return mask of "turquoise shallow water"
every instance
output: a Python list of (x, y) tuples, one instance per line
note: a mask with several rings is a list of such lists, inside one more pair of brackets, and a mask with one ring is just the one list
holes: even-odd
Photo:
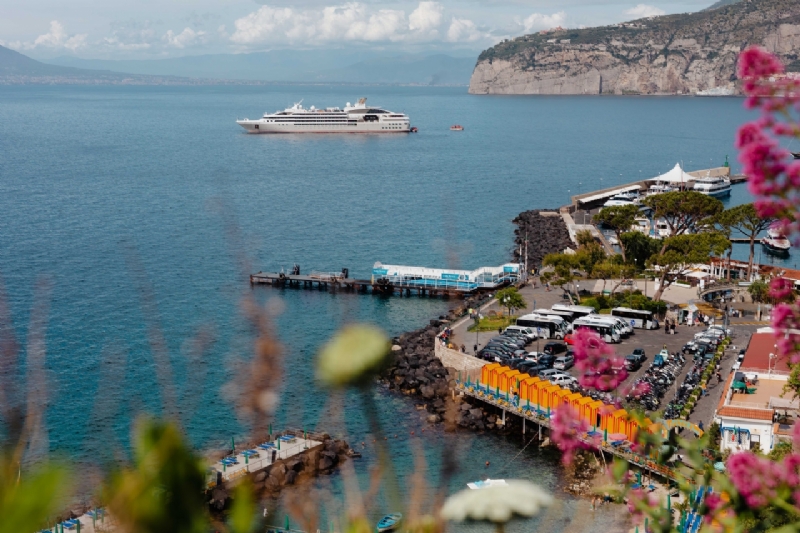
[[(507, 261), (513, 238), (512, 218), (522, 210), (562, 206), (570, 195), (666, 172), (679, 160), (689, 169), (718, 166), (728, 154), (734, 162), (733, 133), (747, 117), (738, 99), (642, 98), (476, 97), (456, 88), (281, 86), (273, 87), (0, 87), (0, 270), (19, 341), (24, 345), (37, 279), (51, 282), (47, 343), (48, 393), (47, 425), (50, 449), (87, 462), (104, 462), (127, 445), (132, 416), (141, 410), (158, 411), (162, 402), (145, 319), (158, 324), (174, 367), (175, 385), (186, 432), (197, 447), (224, 447), (231, 437), (247, 434), (220, 387), (244, 379), (236, 361), (248, 359), (252, 333), (239, 312), (242, 295), (251, 291), (260, 303), (280, 296), (283, 309), (276, 326), (287, 351), (285, 376), (276, 425), (315, 427), (361, 442), (366, 431), (355, 396), (332, 402), (313, 382), (312, 358), (319, 344), (341, 325), (352, 320), (373, 320), (393, 335), (422, 325), (445, 310), (446, 302), (430, 299), (389, 299), (247, 286), (248, 271), (288, 268), (297, 261), (305, 271), (349, 269), (353, 277), (367, 277), (374, 262), (472, 268)], [(305, 97), (305, 105), (341, 105), (365, 94), (373, 104), (407, 112), (420, 133), (394, 136), (247, 136), (233, 119), (276, 110)], [(487, 436), (459, 435), (463, 461), (452, 488), (488, 474), (483, 462), (492, 460), (489, 475), (520, 475), (557, 489), (560, 480), (553, 458), (531, 448), (518, 456), (520, 442)], [(424, 428), (411, 400), (377, 391), (399, 465), (408, 470), (412, 462), (409, 433)], [(438, 469), (440, 449), (452, 447), (438, 431), (427, 430), (423, 439), (433, 473)], [(214, 338), (197, 362), (185, 362), (198, 330)], [(577, 513), (574, 500), (565, 499), (564, 521)], [(562, 531), (565, 522), (546, 522), (542, 531)], [(737, 187), (732, 202), (745, 201), (744, 187)], [(362, 476), (371, 460), (369, 452), (358, 468)], [(613, 523), (613, 517), (598, 512), (599, 523)], [(448, 131), (454, 122), (466, 126), (463, 132)], [(349, 414), (342, 423), (335, 413)]]

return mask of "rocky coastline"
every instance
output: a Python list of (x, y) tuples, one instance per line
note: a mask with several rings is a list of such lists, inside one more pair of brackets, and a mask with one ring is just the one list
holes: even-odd
[(527, 263), (530, 269), (539, 268), (545, 255), (552, 253), (562, 252), (566, 248), (574, 246), (565, 222), (557, 210), (530, 210), (519, 214), (512, 222), (516, 225), (515, 234), (515, 245), (512, 253), (514, 261), (523, 263), (525, 258), (520, 255), (520, 249), (527, 250)]

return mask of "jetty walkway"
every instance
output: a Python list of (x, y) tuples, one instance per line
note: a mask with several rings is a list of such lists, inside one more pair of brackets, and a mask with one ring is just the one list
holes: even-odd
[(323, 437), (311, 435), (304, 431), (292, 430), (286, 430), (276, 436), (274, 440), (269, 440), (253, 448), (245, 450), (233, 456), (228, 456), (213, 464), (209, 469), (209, 476), (207, 480), (207, 488), (212, 488), (220, 484), (233, 481), (248, 474), (260, 471), (278, 461), (284, 460), (323, 445)]
[[(523, 422), (523, 434), (527, 433), (527, 421), (535, 425), (538, 432), (539, 441), (543, 438), (542, 430), (545, 429), (549, 432), (551, 428), (550, 412), (541, 410), (534, 407), (514, 405), (501, 391), (499, 394), (476, 385), (470, 381), (456, 380), (456, 391), (465, 395), (501, 409), (501, 425), (505, 424), (507, 414), (520, 417)], [(632, 465), (637, 466), (653, 475), (671, 481), (685, 481), (692, 482), (691, 478), (683, 475), (676, 469), (657, 463), (649, 458), (632, 452), (630, 448), (631, 444), (624, 440), (609, 442), (604, 440), (604, 434), (598, 430), (594, 430), (585, 434), (578, 436), (579, 440), (584, 443), (590, 448), (625, 460)]]

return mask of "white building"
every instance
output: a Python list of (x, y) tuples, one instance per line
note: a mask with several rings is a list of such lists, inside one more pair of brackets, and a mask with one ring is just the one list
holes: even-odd
[[(776, 357), (775, 338), (772, 332), (759, 332), (752, 336), (740, 368), (732, 372), (725, 384), (724, 392), (715, 414), (715, 421), (719, 423), (721, 428), (720, 451), (729, 450), (733, 452), (753, 449), (757, 447), (764, 453), (770, 452), (780, 439), (791, 435), (791, 428), (781, 423), (780, 419), (785, 413), (793, 420), (800, 406), (797, 400), (793, 401), (783, 397), (783, 389), (790, 372), (785, 358)], [(747, 378), (746, 393), (743, 389), (743, 378)]]

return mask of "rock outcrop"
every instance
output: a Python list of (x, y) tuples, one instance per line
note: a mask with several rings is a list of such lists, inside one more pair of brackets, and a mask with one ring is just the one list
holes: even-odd
[(527, 263), (530, 268), (539, 268), (545, 255), (564, 251), (568, 247), (574, 247), (564, 220), (556, 211), (548, 211), (532, 210), (521, 213), (513, 221), (516, 226), (515, 233), (515, 246), (513, 252), (513, 259), (518, 262), (524, 262), (519, 253), (520, 249), (527, 250)]
[(551, 31), (507, 40), (481, 53), (473, 73), (469, 89), (471, 94), (556, 94), (565, 95), (588, 94), (695, 94), (706, 90), (720, 94), (740, 94), (740, 85), (736, 76), (736, 65), (739, 52), (748, 45), (759, 44), (780, 56), (790, 71), (800, 71), (800, 3), (793, 0), (751, 0), (696, 13), (655, 17), (607, 27)]

